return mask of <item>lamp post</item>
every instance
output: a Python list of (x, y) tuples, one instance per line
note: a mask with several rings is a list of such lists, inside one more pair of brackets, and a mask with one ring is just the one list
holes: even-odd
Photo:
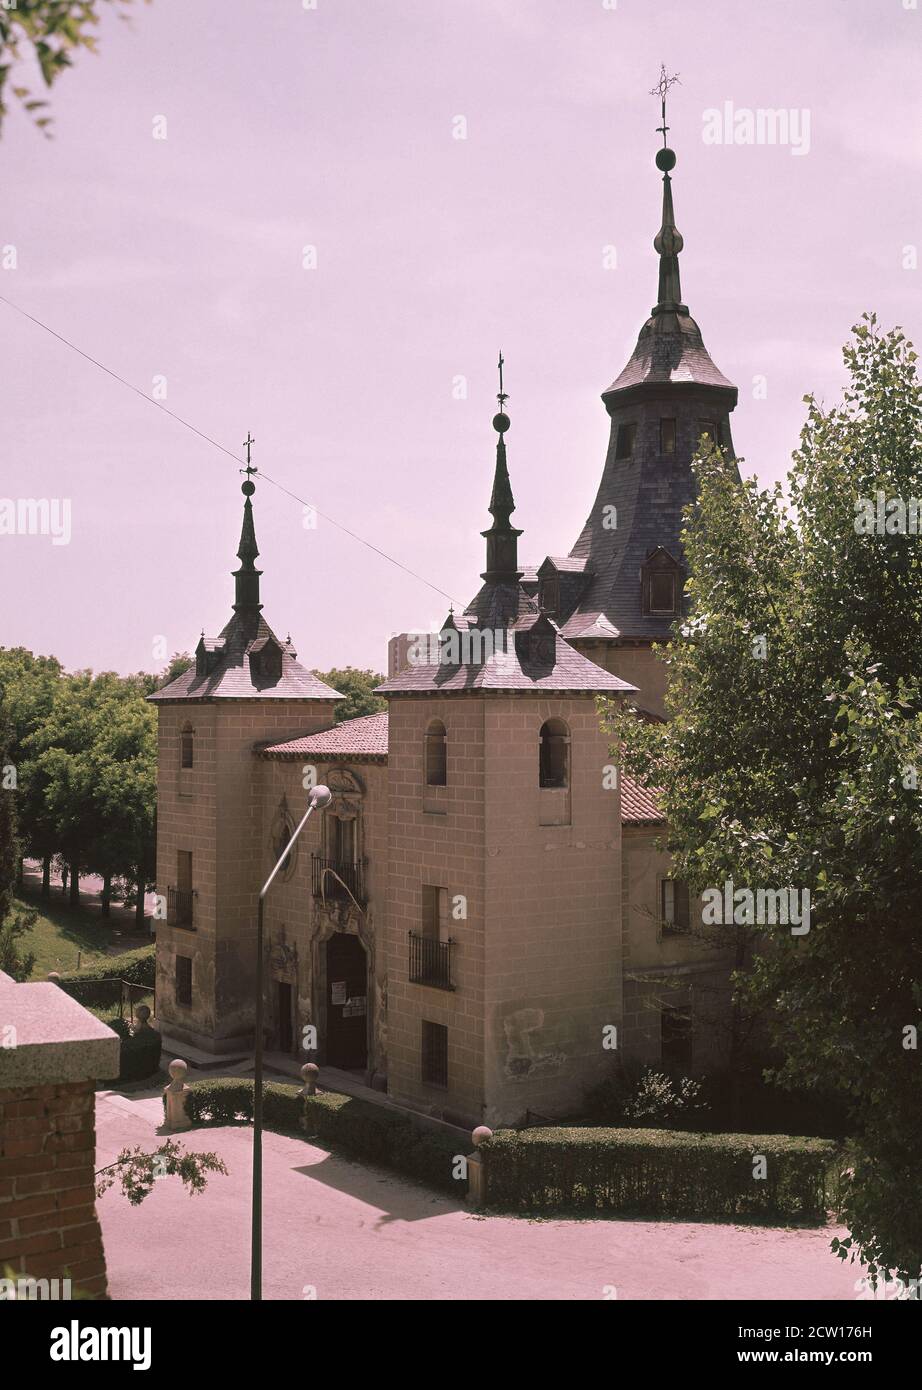
[(333, 795), (326, 786), (318, 785), (310, 790), (307, 811), (288, 842), (260, 892), (258, 899), (255, 1021), (253, 1130), (254, 1138), (252, 1180), (251, 1263), (251, 1300), (262, 1300), (262, 1118), (263, 1106), (262, 1083), (263, 1049), (263, 918), (264, 900), (276, 876), (312, 813), (329, 805)]

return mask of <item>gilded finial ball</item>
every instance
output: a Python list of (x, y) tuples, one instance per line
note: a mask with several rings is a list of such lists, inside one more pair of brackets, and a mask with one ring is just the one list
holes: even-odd
[(506, 413), (501, 411), (494, 416), (492, 423), (495, 430), (500, 433), (504, 433), (509, 429), (511, 422), (509, 417)]
[(255, 492), (255, 485), (249, 479), (241, 485), (241, 490), (244, 495), (248, 497), (252, 496)]
[(676, 163), (676, 155), (674, 151), (668, 147), (664, 147), (657, 152), (655, 159), (656, 166), (661, 171), (666, 173), (673, 169)]

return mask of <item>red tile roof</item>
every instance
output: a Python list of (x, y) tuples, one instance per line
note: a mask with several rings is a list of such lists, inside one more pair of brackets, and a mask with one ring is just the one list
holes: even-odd
[(346, 721), (325, 731), (275, 744), (263, 746), (259, 751), (263, 757), (288, 758), (309, 757), (334, 760), (352, 757), (365, 757), (386, 758), (388, 750), (388, 714), (384, 712)]
[(661, 790), (648, 788), (622, 772), (621, 779), (621, 816), (623, 824), (651, 824), (663, 822), (665, 818), (657, 800)]

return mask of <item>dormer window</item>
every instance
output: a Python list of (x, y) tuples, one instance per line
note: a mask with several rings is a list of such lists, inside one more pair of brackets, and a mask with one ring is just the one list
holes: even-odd
[(637, 432), (637, 423), (633, 422), (619, 425), (616, 442), (616, 459), (623, 459), (632, 457), (634, 452)]
[(674, 614), (676, 609), (675, 574), (666, 572), (651, 573), (650, 580), (650, 612), (656, 614)]
[(282, 672), (282, 650), (276, 642), (270, 639), (266, 639), (257, 643), (251, 648), (249, 658), (252, 678), (263, 683), (271, 683), (279, 680)]
[(675, 452), (676, 446), (676, 418), (663, 418), (660, 422), (660, 453), (665, 454), (671, 454)]
[(663, 547), (658, 547), (648, 558), (641, 571), (642, 610), (645, 615), (673, 617), (678, 614), (682, 588), (682, 577), (680, 568), (674, 558)]
[(540, 605), (549, 616), (557, 618), (559, 612), (560, 600), (560, 588), (558, 575), (554, 574), (546, 576), (542, 581), (540, 596)]

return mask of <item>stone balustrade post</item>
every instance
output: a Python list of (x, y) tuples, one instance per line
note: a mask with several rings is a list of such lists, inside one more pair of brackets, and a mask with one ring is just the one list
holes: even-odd
[(476, 1209), (486, 1206), (488, 1196), (486, 1170), (482, 1155), (478, 1152), (480, 1145), (493, 1137), (493, 1133), (487, 1126), (479, 1126), (472, 1131), (472, 1140), (475, 1150), (467, 1157), (468, 1173), (468, 1183), (467, 1202)]
[(180, 1059), (170, 1062), (169, 1069), (171, 1080), (164, 1088), (165, 1128), (171, 1131), (187, 1130), (193, 1126), (187, 1112), (187, 1099), (191, 1088), (184, 1082), (188, 1068), (186, 1062)]
[(299, 1093), (302, 1097), (308, 1097), (316, 1095), (319, 1072), (319, 1067), (314, 1063), (305, 1063), (300, 1070), (304, 1084)]

